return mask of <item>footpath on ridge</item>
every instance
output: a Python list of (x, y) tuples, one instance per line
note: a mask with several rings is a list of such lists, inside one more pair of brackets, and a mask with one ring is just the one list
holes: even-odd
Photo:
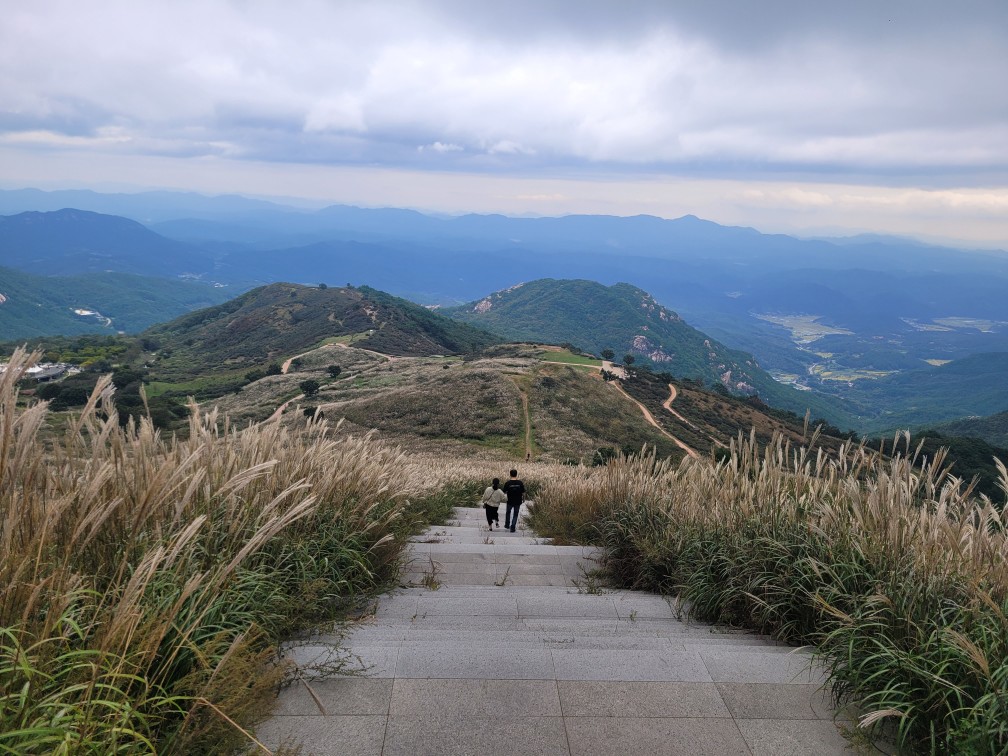
[(411, 543), (401, 589), (379, 597), (375, 614), (350, 625), (341, 644), (351, 654), (345, 675), (313, 680), (309, 668), (325, 660), (329, 643), (339, 642), (339, 636), (316, 638), (291, 647), (289, 655), (306, 668), (305, 681), (281, 692), (273, 717), (258, 728), (257, 737), (270, 749), (301, 743), (303, 753), (378, 756), (444, 754), (496, 755), (737, 754), (850, 754), (822, 688), (823, 671), (811, 667), (809, 653), (731, 629), (677, 620), (674, 606), (655, 594), (601, 588), (591, 577), (598, 551), (578, 546), (557, 546), (536, 537), (520, 521), (517, 533), (487, 529), (483, 508), (457, 508), (449, 526), (434, 526)]

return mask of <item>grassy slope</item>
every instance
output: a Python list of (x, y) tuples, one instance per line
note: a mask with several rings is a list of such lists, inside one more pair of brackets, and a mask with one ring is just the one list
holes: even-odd
[(944, 435), (976, 438), (981, 439), (994, 446), (1008, 448), (1008, 411), (984, 417), (970, 417), (952, 421), (935, 426), (934, 430)]
[(145, 336), (159, 344), (161, 359), (156, 371), (166, 381), (184, 381), (205, 373), (241, 375), (250, 368), (291, 357), (336, 337), (357, 334), (355, 346), (394, 355), (453, 354), (476, 350), (496, 341), (491, 335), (432, 313), (416, 305), (371, 289), (337, 288), (322, 289), (291, 284), (273, 284), (249, 292), (220, 306), (195, 312), (149, 330)]
[[(228, 297), (227, 290), (195, 282), (118, 273), (95, 273), (72, 276), (39, 276), (3, 267), (0, 271), (0, 292), (6, 299), (0, 306), (0, 333), (6, 339), (19, 339), (58, 334), (71, 335), (94, 333), (138, 332), (155, 324), (195, 309), (218, 304)], [(92, 317), (84, 318), (75, 315), (72, 310), (77, 308), (95, 310), (112, 320), (111, 326)]]
[(881, 406), (887, 408), (882, 412), (865, 420), (865, 427), (872, 432), (883, 432), (893, 429), (918, 427), (923, 423), (950, 421), (971, 415), (987, 415), (1003, 411), (1008, 404), (1008, 383), (1003, 379), (1008, 372), (1008, 353), (988, 353), (974, 355), (939, 367), (904, 373), (873, 381), (859, 381), (850, 392), (851, 398), (868, 406)]

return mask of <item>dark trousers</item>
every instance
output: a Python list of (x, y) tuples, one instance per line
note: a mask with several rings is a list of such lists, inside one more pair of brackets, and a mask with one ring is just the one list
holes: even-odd
[(492, 525), (495, 521), (499, 526), (499, 511), (498, 507), (492, 507), (484, 504), (484, 507), (486, 514), (488, 525)]
[(519, 512), (521, 506), (521, 502), (514, 504), (508, 502), (507, 504), (505, 522), (505, 527), (514, 533), (517, 524)]

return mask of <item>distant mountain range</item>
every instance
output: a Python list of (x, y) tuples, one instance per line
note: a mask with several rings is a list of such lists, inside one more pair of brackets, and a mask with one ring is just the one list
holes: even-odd
[[(671, 220), (649, 217), (570, 216), (562, 218), (515, 218), (475, 215), (446, 219), (398, 209), (370, 210), (343, 206), (315, 209), (236, 197), (211, 198), (168, 192), (126, 195), (26, 191), (0, 192), (0, 213), (31, 212), (0, 218), (0, 264), (34, 274), (101, 273), (108, 270), (226, 284), (233, 294), (274, 281), (367, 285), (425, 304), (458, 305), (523, 282), (544, 278), (592, 280), (606, 286), (622, 282), (638, 287), (726, 349), (748, 353), (775, 378), (808, 389), (809, 403), (828, 403), (835, 422), (865, 430), (922, 425), (945, 417), (950, 406), (969, 414), (988, 414), (1008, 408), (993, 384), (996, 374), (981, 369), (976, 402), (953, 393), (940, 364), (1008, 351), (1008, 254), (950, 249), (890, 237), (808, 240), (719, 225), (690, 216)], [(776, 384), (756, 387), (769, 401)], [(118, 212), (133, 219), (115, 218), (88, 211)], [(929, 392), (925, 385), (934, 379), (946, 388)], [(72, 203), (78, 210), (59, 210), (58, 205)]]
[(51, 212), (28, 212), (0, 218), (0, 254), (5, 265), (41, 275), (62, 275), (97, 272), (130, 273), (151, 276), (200, 276), (211, 271), (215, 261), (205, 250), (160, 236), (139, 223), (125, 218), (71, 209)]

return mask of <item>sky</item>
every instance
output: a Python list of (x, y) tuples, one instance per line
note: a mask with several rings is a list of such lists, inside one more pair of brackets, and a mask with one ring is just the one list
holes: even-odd
[(580, 213), (696, 215), (720, 222), (798, 234), (880, 232), (1008, 248), (1008, 1), (884, 0), (839, 2), (646, 0), (364, 1), (284, 0), (123, 1), (0, 0), (0, 187), (9, 188), (181, 189), (438, 211), (549, 215)]

